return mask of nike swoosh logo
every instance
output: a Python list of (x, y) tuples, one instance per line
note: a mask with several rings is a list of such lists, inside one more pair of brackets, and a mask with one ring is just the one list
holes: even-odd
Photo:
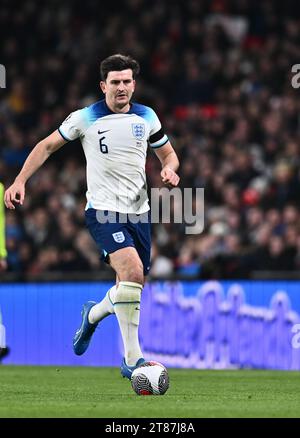
[(107, 132), (111, 130), (105, 130), (103, 131), (98, 131), (98, 134), (102, 134)]

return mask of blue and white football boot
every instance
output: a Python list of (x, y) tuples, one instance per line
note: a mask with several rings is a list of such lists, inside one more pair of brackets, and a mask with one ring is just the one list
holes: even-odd
[(137, 362), (135, 366), (128, 366), (125, 361), (125, 358), (123, 358), (121, 366), (121, 374), (125, 379), (125, 377), (129, 379), (130, 381), (132, 373), (138, 366), (145, 362), (145, 360), (144, 358), (140, 358)]
[(77, 330), (73, 339), (73, 350), (76, 355), (82, 355), (87, 349), (89, 345), (92, 336), (98, 324), (98, 323), (91, 324), (88, 320), (88, 316), (91, 309), (97, 303), (93, 301), (89, 301), (84, 304), (81, 314), (82, 316), (82, 322), (80, 328)]

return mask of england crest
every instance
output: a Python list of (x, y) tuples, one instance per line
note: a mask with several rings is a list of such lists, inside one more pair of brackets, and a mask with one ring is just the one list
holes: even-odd
[(143, 139), (143, 138), (145, 135), (145, 125), (141, 123), (137, 123), (139, 124), (132, 124), (132, 132), (135, 138), (139, 140)]
[(121, 243), (125, 241), (125, 237), (123, 233), (124, 232), (115, 232), (117, 233), (113, 233), (112, 235), (114, 239), (117, 243)]

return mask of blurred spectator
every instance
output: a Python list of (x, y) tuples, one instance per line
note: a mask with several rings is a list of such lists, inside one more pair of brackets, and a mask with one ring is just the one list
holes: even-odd
[(151, 257), (151, 269), (150, 273), (152, 277), (162, 277), (160, 278), (172, 276), (171, 275), (174, 270), (173, 264), (170, 258), (167, 257), (162, 254), (160, 254), (157, 246), (154, 242), (152, 246)]

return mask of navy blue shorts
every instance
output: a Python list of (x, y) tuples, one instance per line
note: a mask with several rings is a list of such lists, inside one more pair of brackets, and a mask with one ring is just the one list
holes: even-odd
[(109, 254), (114, 252), (119, 249), (127, 247), (135, 247), (143, 264), (144, 271), (144, 275), (148, 275), (150, 268), (151, 240), (151, 234), (150, 211), (140, 215), (130, 214), (123, 214), (116, 212), (112, 212), (105, 210), (98, 210), (91, 208), (85, 211), (86, 224), (100, 251), (101, 259), (109, 264)]

